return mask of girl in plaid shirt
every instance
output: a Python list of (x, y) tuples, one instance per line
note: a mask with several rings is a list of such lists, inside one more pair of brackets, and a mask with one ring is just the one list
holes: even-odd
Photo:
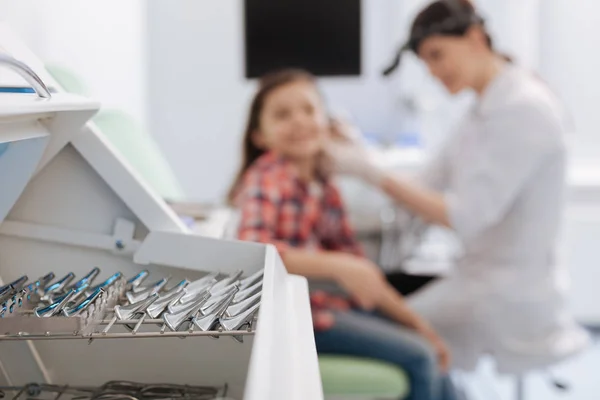
[(265, 76), (251, 105), (248, 123), (243, 143), (243, 164), (229, 195), (229, 200), (241, 210), (241, 219), (238, 234), (239, 239), (275, 244), (289, 272), (315, 280), (335, 281), (349, 294), (348, 299), (321, 292), (311, 294), (317, 352), (353, 355), (383, 360), (401, 366), (411, 379), (411, 399), (425, 400), (452, 399), (456, 396), (446, 373), (449, 363), (449, 354), (442, 340), (427, 323), (408, 309), (402, 297), (386, 280), (380, 269), (365, 257), (348, 222), (339, 191), (328, 176), (319, 168), (322, 149), (331, 129), (322, 97), (312, 76), (301, 70), (285, 70)]

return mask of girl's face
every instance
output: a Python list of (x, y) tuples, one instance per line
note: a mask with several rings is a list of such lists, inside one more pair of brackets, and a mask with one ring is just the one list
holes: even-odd
[(274, 151), (283, 156), (296, 161), (305, 161), (315, 157), (321, 152), (328, 129), (328, 121), (324, 105), (321, 96), (313, 83), (306, 81), (296, 81), (281, 86), (275, 89), (266, 96), (259, 120), (259, 129), (254, 136), (255, 144), (262, 148)]

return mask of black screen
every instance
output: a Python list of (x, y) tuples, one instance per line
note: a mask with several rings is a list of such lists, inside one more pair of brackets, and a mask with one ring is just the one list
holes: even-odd
[(361, 0), (245, 0), (244, 20), (245, 24), (245, 63), (246, 77), (255, 78), (275, 69), (287, 67), (304, 68), (318, 76), (344, 76), (361, 75)]

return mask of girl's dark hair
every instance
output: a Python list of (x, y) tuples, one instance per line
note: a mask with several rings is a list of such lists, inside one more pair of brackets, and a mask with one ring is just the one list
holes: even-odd
[(259, 81), (259, 87), (251, 103), (247, 122), (242, 144), (242, 162), (239, 170), (227, 195), (227, 200), (229, 204), (233, 204), (240, 184), (246, 171), (257, 159), (265, 153), (265, 150), (259, 147), (254, 143), (253, 136), (260, 127), (260, 119), (266, 98), (276, 89), (288, 84), (300, 81), (308, 82), (316, 85), (316, 78), (310, 73), (301, 69), (283, 69), (264, 75)]
[[(488, 47), (494, 51), (493, 41), (490, 35), (485, 29), (483, 17), (479, 16), (470, 0), (438, 0), (430, 4), (421, 11), (414, 20), (410, 32), (410, 38), (407, 44), (408, 48), (416, 54), (418, 54), (419, 47), (424, 39), (435, 34), (450, 36), (464, 36), (471, 27), (478, 24), (483, 30), (487, 40)], [(507, 61), (511, 61), (510, 57), (502, 55)]]

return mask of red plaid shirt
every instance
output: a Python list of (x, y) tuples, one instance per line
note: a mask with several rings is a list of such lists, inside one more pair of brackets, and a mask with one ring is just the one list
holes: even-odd
[[(363, 252), (349, 223), (339, 191), (329, 179), (318, 180), (308, 184), (300, 179), (294, 167), (283, 158), (273, 153), (267, 153), (258, 159), (247, 171), (238, 190), (236, 203), (242, 213), (238, 234), (239, 239), (274, 244), (280, 253), (284, 253), (290, 247), (317, 251), (321, 250), (340, 251), (363, 256)], [(325, 329), (333, 325), (333, 318), (328, 309), (346, 309), (350, 304), (345, 300), (322, 293), (315, 293), (310, 296), (313, 307), (313, 319), (316, 329)]]

